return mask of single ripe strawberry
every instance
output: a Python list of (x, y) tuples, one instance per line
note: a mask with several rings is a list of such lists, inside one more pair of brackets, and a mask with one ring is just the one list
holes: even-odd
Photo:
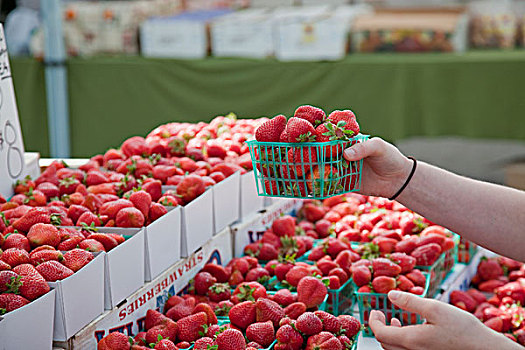
[(177, 347), (171, 340), (167, 339), (162, 339), (155, 344), (154, 349), (157, 350), (178, 350), (182, 348)]
[(139, 191), (133, 192), (129, 197), (129, 199), (137, 209), (141, 211), (144, 217), (144, 218), (148, 218), (149, 211), (152, 201), (151, 196), (148, 192), (141, 190)]
[(164, 320), (163, 322), (149, 329), (146, 333), (145, 339), (148, 344), (151, 343), (155, 344), (160, 339), (167, 339), (175, 341), (178, 333), (178, 324), (171, 320)]
[(322, 281), (314, 277), (306, 276), (300, 280), (297, 289), (298, 297), (298, 301), (302, 302), (308, 307), (306, 308), (311, 308), (320, 305), (324, 300), (327, 294), (327, 288)]
[(31, 264), (35, 265), (35, 266), (42, 263), (46, 261), (54, 260), (59, 261), (59, 262), (63, 260), (63, 255), (60, 251), (56, 250), (46, 249), (45, 250), (35, 251), (37, 252), (32, 252), (30, 255)]
[(394, 262), (388, 259), (384, 258), (376, 258), (372, 260), (372, 265), (373, 273), (374, 277), (383, 276), (395, 277), (400, 274), (402, 270), (400, 266)]
[(336, 167), (328, 165), (321, 167), (316, 165), (311, 168), (311, 170), (306, 177), (308, 190), (318, 195), (324, 195), (333, 194), (339, 191), (342, 179)]
[(303, 334), (309, 336), (317, 334), (323, 331), (323, 324), (321, 320), (312, 312), (306, 312), (298, 317), (295, 325), (297, 329)]
[(293, 267), (287, 272), (285, 276), (285, 280), (293, 287), (297, 287), (300, 281), (304, 278), (311, 275), (311, 274), (310, 270), (306, 267), (304, 266), (298, 265)]
[[(91, 240), (95, 240), (99, 242), (103, 245), (105, 251), (108, 252), (114, 248), (118, 245), (118, 242), (112, 237), (107, 234), (103, 233), (94, 233), (89, 236), (90, 241)], [(80, 247), (82, 249), (86, 249), (81, 246)]]
[(200, 333), (204, 331), (204, 327), (208, 322), (206, 313), (200, 311), (199, 313), (188, 316), (181, 319), (177, 321), (178, 331), (178, 339), (181, 341), (185, 341), (192, 342), (196, 340), (201, 337)]
[(224, 283), (228, 282), (230, 275), (223, 266), (217, 264), (211, 263), (209, 263), (205, 265), (204, 266), (201, 270), (202, 271), (210, 273), (213, 277), (215, 277), (218, 283)]
[(390, 277), (386, 276), (382, 275), (384, 276), (379, 276), (374, 278), (372, 281), (372, 287), (376, 294), (377, 293), (385, 293), (385, 294), (392, 290), (396, 289), (396, 280), (394, 277)]
[(146, 314), (145, 325), (145, 329), (148, 330), (153, 327), (163, 322), (167, 319), (167, 317), (161, 313), (155, 310), (151, 309), (149, 309)]
[(341, 321), (335, 316), (329, 313), (324, 311), (319, 310), (314, 312), (314, 313), (322, 322), (323, 326), (323, 330), (334, 334), (338, 334), (341, 330)]
[(175, 321), (177, 321), (188, 316), (192, 314), (194, 308), (196, 303), (194, 298), (188, 298), (178, 303), (172, 307), (166, 312), (166, 316)]
[(218, 350), (231, 350), (246, 349), (246, 343), (243, 335), (241, 331), (234, 329), (227, 329), (216, 337), (216, 342), (218, 346)]
[(343, 350), (343, 346), (336, 337), (332, 334), (328, 332), (322, 332), (312, 336), (308, 338), (306, 348), (308, 350), (322, 349), (339, 350)]
[(16, 272), (10, 270), (6, 270), (4, 271), (0, 271), (0, 293), (3, 293), (11, 289), (12, 290), (16, 289), (20, 284), (19, 282), (20, 278)]
[(294, 297), (289, 289), (280, 289), (280, 290), (276, 292), (273, 296), (273, 300), (279, 304), (283, 307), (285, 307), (293, 303), (294, 301)]
[(89, 263), (94, 257), (92, 253), (85, 250), (79, 249), (78, 248), (67, 252), (64, 254), (62, 264), (70, 269), (74, 272), (76, 272)]
[(431, 266), (440, 256), (442, 251), (441, 246), (435, 243), (431, 243), (426, 245), (418, 247), (409, 254), (416, 259), (416, 265), (423, 266)]
[(352, 131), (353, 135), (348, 136), (354, 136), (359, 134), (360, 130), (359, 125), (357, 122), (355, 114), (350, 110), (336, 110), (331, 113), (328, 117), (329, 121), (338, 126), (340, 125), (343, 129)]
[(37, 271), (44, 277), (46, 281), (50, 282), (54, 282), (58, 280), (62, 280), (74, 274), (74, 272), (70, 269), (57, 261), (51, 260), (53, 261), (48, 261), (36, 266)]
[(211, 348), (215, 343), (215, 341), (210, 337), (201, 337), (203, 338), (199, 338), (195, 343), (193, 349), (196, 350), (207, 350)]
[(213, 324), (217, 324), (218, 321), (213, 309), (212, 308), (209, 304), (205, 303), (200, 303), (195, 306), (195, 307), (192, 312), (192, 314), (196, 314), (197, 313), (202, 312), (206, 313), (207, 317), (207, 324), (209, 325)]
[[(276, 333), (276, 337), (278, 344), (286, 345), (286, 347), (281, 347), (281, 349), (292, 349), (297, 350), (302, 348), (303, 342), (303, 338), (301, 334), (295, 329), (290, 325), (284, 325), (278, 329)], [(277, 344), (276, 347), (277, 350)]]
[(208, 289), (214, 284), (217, 282), (216, 278), (211, 275), (210, 273), (206, 272), (199, 272), (195, 277), (193, 283), (195, 294), (204, 296), (208, 293)]
[(8, 312), (13, 311), (30, 303), (30, 301), (23, 297), (23, 296), (11, 293), (6, 293), (4, 294), (0, 294), (0, 315), (5, 313)]
[(259, 344), (265, 348), (269, 347), (275, 339), (275, 331), (273, 323), (270, 320), (265, 322), (260, 322), (254, 323), (248, 326), (246, 330), (246, 336), (249, 341), (255, 342)]
[(256, 318), (257, 322), (265, 322), (269, 320), (272, 321), (275, 327), (278, 327), (281, 319), (285, 317), (285, 313), (283, 309), (280, 305), (273, 301), (265, 298), (259, 298), (256, 303)]
[(36, 268), (29, 264), (24, 264), (13, 267), (13, 271), (21, 276), (20, 282), (21, 284), (18, 289), (18, 291), (21, 295), (30, 300), (33, 300), (48, 292), (50, 288), (47, 283), (43, 276), (36, 270)]
[(229, 300), (231, 296), (231, 291), (230, 287), (228, 283), (214, 283), (213, 285), (209, 287), (207, 294), (211, 302), (220, 302), (225, 300)]
[(1, 260), (7, 264), (14, 268), (16, 266), (22, 264), (30, 263), (30, 258), (28, 252), (24, 250), (16, 248), (10, 248), (6, 250), (0, 255), (0, 260)]
[(416, 269), (415, 269), (404, 275), (409, 279), (417, 286), (421, 287), (425, 287), (426, 282), (426, 278), (420, 270)]
[[(5, 240), (1, 245), (2, 250), (6, 250), (10, 248), (16, 248), (26, 250), (28, 253), (31, 249), (29, 241), (26, 236), (18, 233), (14, 233), (9, 235), (5, 238)], [(1, 217), (0, 220), (1, 222)]]
[(293, 116), (299, 118), (309, 121), (312, 125), (316, 126), (323, 123), (326, 118), (325, 112), (321, 109), (313, 106), (308, 105), (304, 105), (297, 108)]
[(60, 243), (60, 236), (59, 231), (54, 225), (48, 224), (39, 223), (32, 226), (27, 235), (27, 237), (32, 247), (35, 247), (43, 245), (49, 245), (55, 247)]
[(401, 268), (401, 273), (406, 273), (410, 271), (415, 267), (416, 263), (416, 259), (413, 257), (404, 253), (398, 253), (396, 252), (389, 255), (391, 256), (388, 258), (398, 264)]
[(100, 350), (124, 349), (126, 350), (130, 349), (131, 346), (129, 342), (129, 337), (122, 333), (118, 332), (112, 332), (98, 342), (97, 349)]
[(341, 328), (344, 329), (344, 333), (348, 338), (352, 339), (359, 332), (361, 328), (361, 324), (358, 319), (350, 315), (340, 315), (337, 317), (341, 323)]
[(48, 207), (36, 207), (28, 211), (21, 217), (12, 223), (15, 229), (21, 232), (28, 232), (32, 226), (38, 223), (42, 223), (49, 224), (50, 222), (50, 215)]
[(94, 239), (86, 239), (81, 241), (78, 244), (79, 248), (91, 252), (100, 252), (105, 251), (104, 245), (98, 241)]
[(119, 211), (116, 217), (116, 225), (119, 227), (134, 227), (138, 228), (144, 226), (145, 218), (143, 214), (138, 208), (124, 208)]
[(317, 138), (318, 134), (314, 127), (311, 123), (304, 119), (293, 117), (289, 119), (289, 120), (286, 126), (286, 130), (288, 135), (288, 142), (294, 143), (303, 142), (315, 142)]
[(252, 323), (256, 322), (256, 307), (254, 302), (250, 301), (246, 301), (235, 305), (231, 308), (228, 315), (231, 323), (235, 326), (241, 329), (245, 329)]
[(255, 131), (255, 139), (260, 142), (279, 142), (281, 135), (285, 129), (286, 125), (286, 117), (283, 115), (277, 115), (277, 116), (261, 124)]
[(290, 318), (295, 320), (296, 319), (305, 312), (306, 312), (307, 308), (305, 304), (301, 302), (295, 302), (291, 304), (284, 308), (285, 315)]

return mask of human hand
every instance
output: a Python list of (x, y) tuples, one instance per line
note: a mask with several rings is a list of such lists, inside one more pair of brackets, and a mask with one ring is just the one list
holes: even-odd
[(402, 327), (400, 321), (396, 319), (391, 319), (391, 327), (385, 324), (385, 315), (379, 311), (370, 312), (369, 324), (376, 338), (385, 350), (402, 350), (423, 349), (427, 350), (458, 349), (466, 350), (497, 349), (502, 350), (509, 349), (522, 349), (521, 346), (498, 333), (485, 326), (472, 314), (450, 305), (436, 300), (422, 298), (413, 294), (396, 291), (391, 291), (388, 295), (389, 300), (400, 308), (420, 315), (426, 319), (426, 324), (406, 326)]
[(413, 162), (402, 154), (396, 147), (379, 138), (375, 137), (371, 139), (348, 148), (344, 152), (344, 156), (346, 160), (351, 161), (364, 160), (363, 165), (361, 187), (360, 193), (368, 195), (380, 196), (388, 198), (394, 195), (401, 187), (408, 177), (413, 166)]

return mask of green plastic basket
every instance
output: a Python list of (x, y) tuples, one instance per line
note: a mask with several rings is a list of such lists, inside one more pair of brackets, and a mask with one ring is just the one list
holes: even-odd
[[(365, 293), (355, 292), (359, 310), (360, 320), (365, 327), (362, 334), (366, 337), (372, 337), (374, 336), (368, 325), (369, 314), (371, 310), (378, 310), (383, 312), (386, 316), (387, 324), (390, 324), (390, 320), (393, 318), (397, 318), (404, 325), (412, 325), (424, 323), (424, 319), (420, 315), (404, 310), (398, 308), (391, 303), (388, 299), (387, 294), (381, 293)], [(426, 281), (424, 292), (420, 297), (427, 297), (430, 283), (430, 278), (429, 274), (425, 273)], [(352, 282), (356, 288), (355, 284)]]
[(460, 241), (460, 237), (457, 233), (452, 233), (452, 238), (454, 242), (454, 248), (449, 250), (445, 252), (444, 263), (444, 278), (448, 275), (457, 261), (458, 257), (458, 250)]
[(478, 250), (478, 246), (474, 243), (461, 237), (459, 244), (458, 251), (458, 256), (457, 260), (459, 263), (463, 263), (468, 264), (474, 256)]
[(416, 265), (415, 268), (420, 270), (429, 274), (430, 281), (427, 295), (432, 298), (439, 290), (441, 284), (445, 276), (444, 264), (445, 256), (444, 252), (434, 263), (433, 265), (429, 266), (422, 266)]
[(354, 304), (355, 299), (354, 290), (355, 292), (354, 286), (350, 278), (338, 289), (328, 289), (327, 309), (326, 311), (336, 316), (346, 314), (352, 314), (352, 307)]
[(358, 191), (361, 185), (362, 160), (349, 162), (342, 157), (344, 149), (368, 139), (368, 135), (358, 135), (348, 141), (313, 142), (301, 143), (261, 142), (255, 140), (247, 141), (252, 161), (258, 196), (310, 199), (322, 199), (340, 194)]

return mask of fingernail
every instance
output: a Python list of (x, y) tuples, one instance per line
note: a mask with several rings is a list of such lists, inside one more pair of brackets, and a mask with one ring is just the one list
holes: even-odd
[(400, 298), (402, 294), (398, 291), (392, 290), (394, 291), (390, 291), (388, 294), (389, 299), (393, 301), (396, 300), (398, 300)]
[(354, 149), (350, 148), (345, 150), (345, 155), (348, 157), (352, 157), (356, 155), (356, 151)]

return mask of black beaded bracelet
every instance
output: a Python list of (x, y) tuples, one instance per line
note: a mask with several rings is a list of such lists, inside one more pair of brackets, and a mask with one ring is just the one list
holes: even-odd
[(414, 158), (409, 156), (409, 157), (406, 158), (413, 160), (413, 166), (411, 171), (407, 179), (401, 188), (393, 196), (388, 199), (390, 200), (395, 200), (404, 190), (407, 186), (411, 180), (416, 170), (417, 164), (417, 160)]

